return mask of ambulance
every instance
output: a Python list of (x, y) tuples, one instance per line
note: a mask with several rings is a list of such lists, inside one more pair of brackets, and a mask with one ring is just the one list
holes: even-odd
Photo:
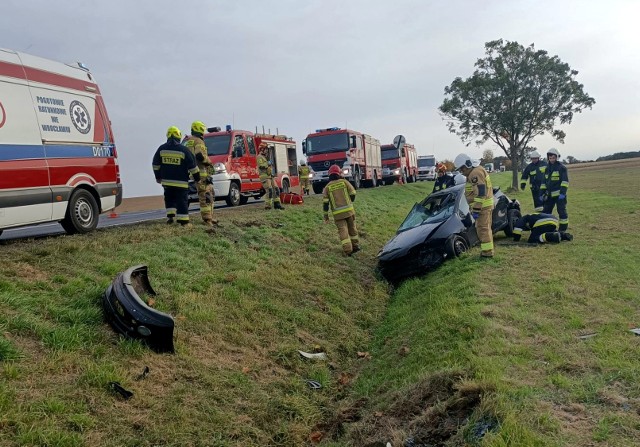
[(67, 233), (86, 233), (96, 228), (100, 214), (113, 209), (122, 202), (122, 187), (116, 149), (110, 122), (99, 88), (91, 72), (81, 63), (66, 64), (0, 48), (0, 231), (10, 228), (48, 222), (60, 222)]

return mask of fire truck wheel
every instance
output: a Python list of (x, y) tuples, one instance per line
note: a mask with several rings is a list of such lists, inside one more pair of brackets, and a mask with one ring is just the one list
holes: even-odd
[(228, 195), (225, 200), (228, 206), (233, 207), (240, 205), (241, 196), (239, 187), (237, 183), (231, 182)]
[(97, 203), (95, 199), (91, 193), (83, 189), (77, 189), (71, 195), (65, 217), (60, 223), (68, 234), (87, 233), (95, 229), (98, 223), (99, 211)]
[(248, 203), (249, 197), (247, 196), (241, 196), (240, 199), (240, 204), (243, 205), (247, 203)]
[(356, 169), (353, 176), (353, 185), (356, 190), (361, 188), (361, 177), (360, 172), (356, 167)]

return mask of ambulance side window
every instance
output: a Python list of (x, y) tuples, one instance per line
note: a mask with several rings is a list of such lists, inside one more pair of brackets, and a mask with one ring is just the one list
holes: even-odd
[(252, 155), (256, 155), (256, 151), (253, 137), (249, 136), (247, 138), (247, 142), (249, 150), (249, 154)]
[(233, 156), (237, 158), (237, 157), (241, 157), (245, 154), (244, 141), (243, 136), (241, 135), (236, 135), (234, 138), (233, 152)]

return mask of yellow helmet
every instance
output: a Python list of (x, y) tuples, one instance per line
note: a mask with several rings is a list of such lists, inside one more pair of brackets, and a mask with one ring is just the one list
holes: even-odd
[(175, 138), (179, 140), (183, 137), (179, 128), (175, 126), (170, 126), (167, 131), (167, 138)]
[(195, 133), (204, 134), (206, 131), (206, 127), (204, 123), (200, 121), (194, 121), (191, 126), (191, 130), (192, 134)]

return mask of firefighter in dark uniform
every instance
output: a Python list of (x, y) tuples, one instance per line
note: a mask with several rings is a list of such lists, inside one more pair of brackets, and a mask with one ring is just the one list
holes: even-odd
[(172, 126), (167, 129), (167, 142), (159, 147), (154, 155), (152, 163), (156, 181), (164, 187), (164, 197), (168, 224), (174, 223), (174, 217), (182, 226), (190, 226), (188, 208), (188, 193), (190, 174), (196, 182), (200, 180), (200, 174), (195, 159), (188, 148), (180, 143), (182, 134), (177, 127)]
[(481, 257), (494, 257), (494, 252), (493, 235), (492, 228), (493, 190), (489, 175), (482, 166), (475, 166), (470, 157), (465, 154), (459, 154), (454, 161), (454, 167), (467, 177), (465, 188), (465, 197), (471, 208), (472, 214), (475, 220), (476, 231), (481, 243)]
[(520, 217), (514, 225), (513, 236), (514, 241), (520, 241), (523, 231), (531, 231), (528, 241), (528, 243), (558, 243), (562, 241), (569, 241), (573, 240), (573, 236), (568, 233), (558, 231), (559, 224), (558, 219), (553, 214), (537, 213), (525, 215)]
[(325, 223), (329, 223), (329, 210), (331, 210), (338, 231), (344, 254), (350, 256), (354, 253), (360, 250), (359, 237), (355, 221), (355, 210), (353, 205), (356, 195), (356, 191), (352, 185), (341, 176), (341, 168), (337, 165), (332, 165), (329, 169), (329, 182), (322, 191), (323, 197), (323, 219)]
[(541, 188), (544, 183), (547, 164), (544, 160), (540, 160), (540, 154), (536, 151), (532, 151), (530, 154), (531, 163), (526, 166), (522, 173), (520, 187), (523, 192), (526, 187), (527, 180), (529, 180), (535, 211), (540, 212), (543, 210), (543, 202), (541, 199)]
[(567, 190), (569, 186), (569, 182), (567, 168), (557, 160), (561, 156), (556, 148), (552, 148), (547, 151), (548, 165), (545, 172), (545, 181), (542, 187), (541, 195), (544, 200), (543, 213), (551, 214), (556, 206), (559, 218), (559, 231), (567, 231), (569, 222), (567, 210)]
[(299, 175), (300, 183), (302, 190), (302, 194), (306, 195), (310, 195), (310, 181), (309, 177), (310, 173), (310, 169), (303, 160), (299, 168)]
[(205, 124), (200, 121), (194, 121), (191, 126), (191, 135), (186, 137), (183, 144), (189, 149), (196, 160), (200, 175), (200, 180), (196, 182), (201, 216), (205, 225), (212, 226), (218, 223), (214, 218), (212, 214), (215, 197), (213, 187), (209, 182), (208, 175), (212, 168), (212, 164), (209, 159), (206, 146), (203, 139), (206, 128)]
[(284, 210), (284, 208), (281, 204), (279, 193), (279, 189), (277, 186), (273, 177), (273, 169), (271, 160), (267, 159), (268, 153), (268, 148), (266, 143), (262, 142), (259, 147), (259, 154), (257, 158), (257, 162), (260, 180), (264, 189), (265, 189), (267, 196), (265, 200), (265, 209), (271, 209), (272, 207), (279, 210)]
[(435, 181), (433, 191), (431, 192), (436, 192), (445, 189), (450, 188), (455, 185), (454, 177), (446, 173), (447, 169), (445, 165), (439, 162), (436, 166), (437, 177)]

